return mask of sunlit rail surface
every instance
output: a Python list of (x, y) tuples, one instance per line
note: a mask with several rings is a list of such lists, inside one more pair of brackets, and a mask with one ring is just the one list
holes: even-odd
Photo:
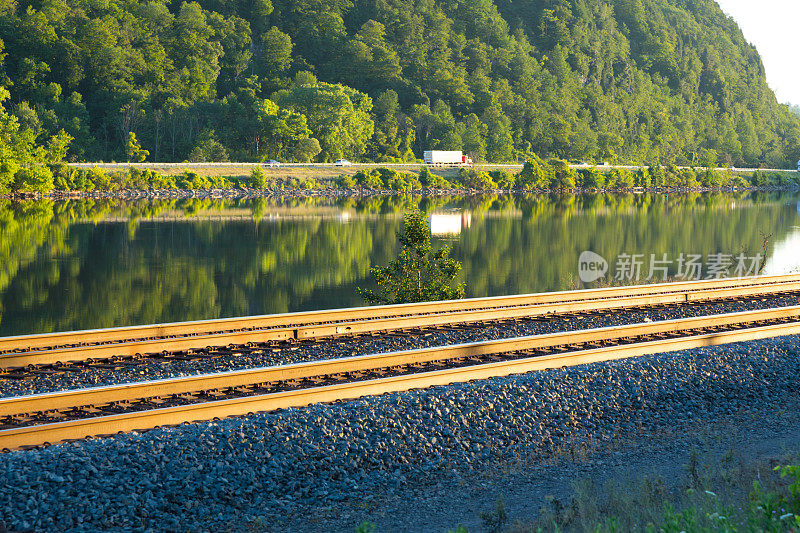
[[(109, 434), (331, 401), (641, 355), (800, 333), (800, 306), (797, 306), (487, 341), (153, 381), (0, 399), (0, 449), (16, 449)], [(321, 340), (332, 336), (369, 335), (390, 331), (413, 335), (426, 329), (514, 320), (558, 314), (576, 314), (615, 309), (643, 308), (800, 293), (800, 275), (793, 275), (676, 283), (324, 311), (0, 338), (0, 367), (3, 377), (24, 379), (26, 372), (128, 358), (138, 361), (150, 357), (205, 357), (217, 347)]]

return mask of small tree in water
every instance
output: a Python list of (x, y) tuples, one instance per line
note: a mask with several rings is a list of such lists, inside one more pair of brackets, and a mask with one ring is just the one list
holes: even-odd
[(359, 288), (359, 293), (369, 304), (391, 304), (440, 300), (459, 299), (464, 297), (464, 286), (460, 283), (453, 283), (461, 268), (461, 263), (449, 257), (450, 248), (446, 246), (436, 251), (432, 251), (429, 227), (423, 214), (418, 212), (404, 214), (402, 229), (398, 233), (398, 239), (402, 247), (397, 259), (384, 267), (372, 267), (371, 272), (379, 288), (375, 290)]

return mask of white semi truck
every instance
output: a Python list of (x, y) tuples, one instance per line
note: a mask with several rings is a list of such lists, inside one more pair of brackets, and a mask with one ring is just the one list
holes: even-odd
[(425, 164), (434, 167), (445, 167), (468, 166), (473, 164), (471, 158), (463, 154), (462, 151), (450, 151), (433, 150), (429, 151), (425, 151), (423, 155)]

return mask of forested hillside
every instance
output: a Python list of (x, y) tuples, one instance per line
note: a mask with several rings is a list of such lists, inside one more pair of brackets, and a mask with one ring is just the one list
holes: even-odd
[(126, 0), (0, 0), (1, 84), (12, 94), (5, 103), (7, 112), (16, 117), (19, 129), (42, 144), (62, 130), (72, 136), (68, 160), (121, 160), (146, 157), (152, 161), (281, 159), (329, 161), (342, 156), (358, 160), (392, 161), (419, 158), (423, 149), (462, 149), (483, 161), (512, 162), (538, 156), (577, 160), (693, 164), (715, 160), (724, 165), (788, 166), (800, 157), (800, 118), (778, 103), (766, 83), (760, 56), (713, 0), (202, 0), (198, 2)]

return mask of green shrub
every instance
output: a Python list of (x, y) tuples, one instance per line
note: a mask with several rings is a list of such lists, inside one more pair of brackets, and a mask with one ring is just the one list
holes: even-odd
[(679, 172), (681, 186), (686, 187), (696, 187), (700, 186), (700, 183), (697, 172), (693, 169), (689, 168), (684, 168)]
[(650, 185), (650, 174), (647, 168), (641, 168), (636, 171), (634, 178), (634, 186), (646, 188)]
[(551, 190), (560, 190), (569, 189), (575, 187), (576, 181), (575, 171), (569, 166), (568, 162), (556, 159), (550, 161), (549, 164), (552, 169), (552, 177), (549, 184)]
[(175, 176), (166, 176), (156, 173), (152, 173), (150, 177), (150, 185), (153, 189), (160, 190), (177, 189), (178, 185)]
[(462, 267), (460, 263), (449, 256), (450, 248), (446, 246), (438, 250), (432, 249), (430, 230), (425, 215), (417, 210), (404, 215), (402, 228), (398, 233), (398, 239), (401, 249), (396, 259), (384, 267), (378, 266), (370, 269), (378, 290), (359, 288), (358, 293), (370, 304), (390, 304), (442, 300), (459, 299), (464, 297), (464, 285), (455, 281)]
[(357, 183), (354, 177), (348, 174), (340, 174), (336, 180), (336, 186), (340, 188), (351, 188), (356, 187)]
[(89, 191), (94, 190), (95, 187), (94, 184), (90, 178), (87, 170), (81, 169), (76, 169), (72, 175), (70, 180), (71, 184), (71, 189), (81, 191)]
[(128, 172), (123, 186), (124, 188), (145, 189), (149, 187), (152, 180), (150, 178), (150, 171), (146, 170), (143, 171), (136, 168), (130, 168)]
[(57, 163), (49, 165), (50, 170), (53, 175), (54, 183), (54, 188), (58, 190), (68, 191), (69, 190), (74, 190), (73, 176), (74, 172), (70, 167), (63, 163)]
[(522, 170), (517, 176), (516, 181), (518, 187), (528, 190), (533, 189), (544, 189), (549, 188), (552, 177), (552, 169), (546, 163), (536, 158), (525, 163)]
[(177, 179), (179, 188), (184, 189), (200, 189), (205, 188), (206, 183), (197, 172), (187, 170)]
[(355, 528), (355, 533), (376, 533), (377, 529), (376, 525), (368, 521), (364, 521)]
[(497, 184), (492, 179), (490, 175), (485, 172), (478, 171), (473, 168), (463, 168), (459, 170), (458, 183), (465, 187), (484, 190), (497, 188)]
[(590, 168), (588, 169), (583, 169), (578, 172), (578, 184), (585, 189), (600, 189), (605, 186), (606, 176), (595, 168)]
[(484, 528), (487, 531), (493, 533), (499, 533), (503, 531), (508, 521), (508, 517), (502, 497), (496, 502), (495, 509), (491, 511), (480, 512), (480, 517), (483, 522)]
[(422, 185), (417, 177), (413, 174), (401, 173), (393, 173), (386, 182), (387, 188), (397, 191), (409, 191), (415, 189), (421, 189)]
[(755, 187), (764, 187), (769, 185), (769, 179), (766, 173), (762, 171), (756, 170), (753, 174), (750, 181), (750, 184)]
[(432, 183), (435, 179), (435, 175), (432, 173), (427, 165), (423, 165), (420, 170), (419, 175), (419, 180), (423, 186), (427, 187), (431, 187)]
[(355, 174), (354, 178), (361, 187), (372, 189), (381, 189), (385, 186), (383, 181), (378, 173), (374, 171), (368, 172), (364, 170), (360, 170)]
[(661, 165), (649, 166), (648, 172), (650, 177), (650, 182), (651, 186), (656, 187), (660, 187), (665, 185), (666, 177), (664, 169)]
[(422, 187), (433, 188), (450, 188), (451, 186), (450, 182), (440, 175), (433, 174), (427, 166), (423, 166), (419, 173), (418, 179)]
[(769, 176), (770, 184), (778, 186), (784, 186), (789, 185), (790, 181), (785, 174), (779, 173), (771, 173)]
[(607, 188), (620, 189), (631, 188), (634, 184), (634, 176), (628, 169), (618, 169), (614, 168), (609, 174), (607, 178)]
[(88, 170), (85, 178), (92, 183), (94, 189), (107, 190), (111, 189), (112, 182), (110, 176), (99, 168), (95, 167)]
[(388, 181), (387, 186), (390, 190), (399, 191), (408, 191), (412, 190), (412, 186), (399, 176), (392, 176)]
[(385, 186), (389, 187), (389, 181), (398, 176), (398, 172), (388, 168), (384, 167), (378, 167), (371, 172), (378, 175)]
[(702, 186), (709, 187), (719, 187), (723, 185), (723, 175), (717, 171), (712, 168), (708, 168), (706, 171), (701, 173), (700, 178), (700, 182)]
[(54, 186), (54, 178), (52, 173), (48, 167), (43, 167), (21, 168), (15, 173), (13, 189), (22, 192), (35, 192), (44, 193), (52, 190)]
[(266, 188), (267, 182), (266, 175), (263, 170), (260, 166), (255, 166), (251, 172), (250, 177), (249, 183), (250, 187), (257, 189), (262, 189)]
[(514, 188), (516, 181), (516, 177), (503, 168), (499, 170), (491, 171), (489, 174), (490, 178), (496, 183), (498, 188), (505, 189), (510, 189)]

